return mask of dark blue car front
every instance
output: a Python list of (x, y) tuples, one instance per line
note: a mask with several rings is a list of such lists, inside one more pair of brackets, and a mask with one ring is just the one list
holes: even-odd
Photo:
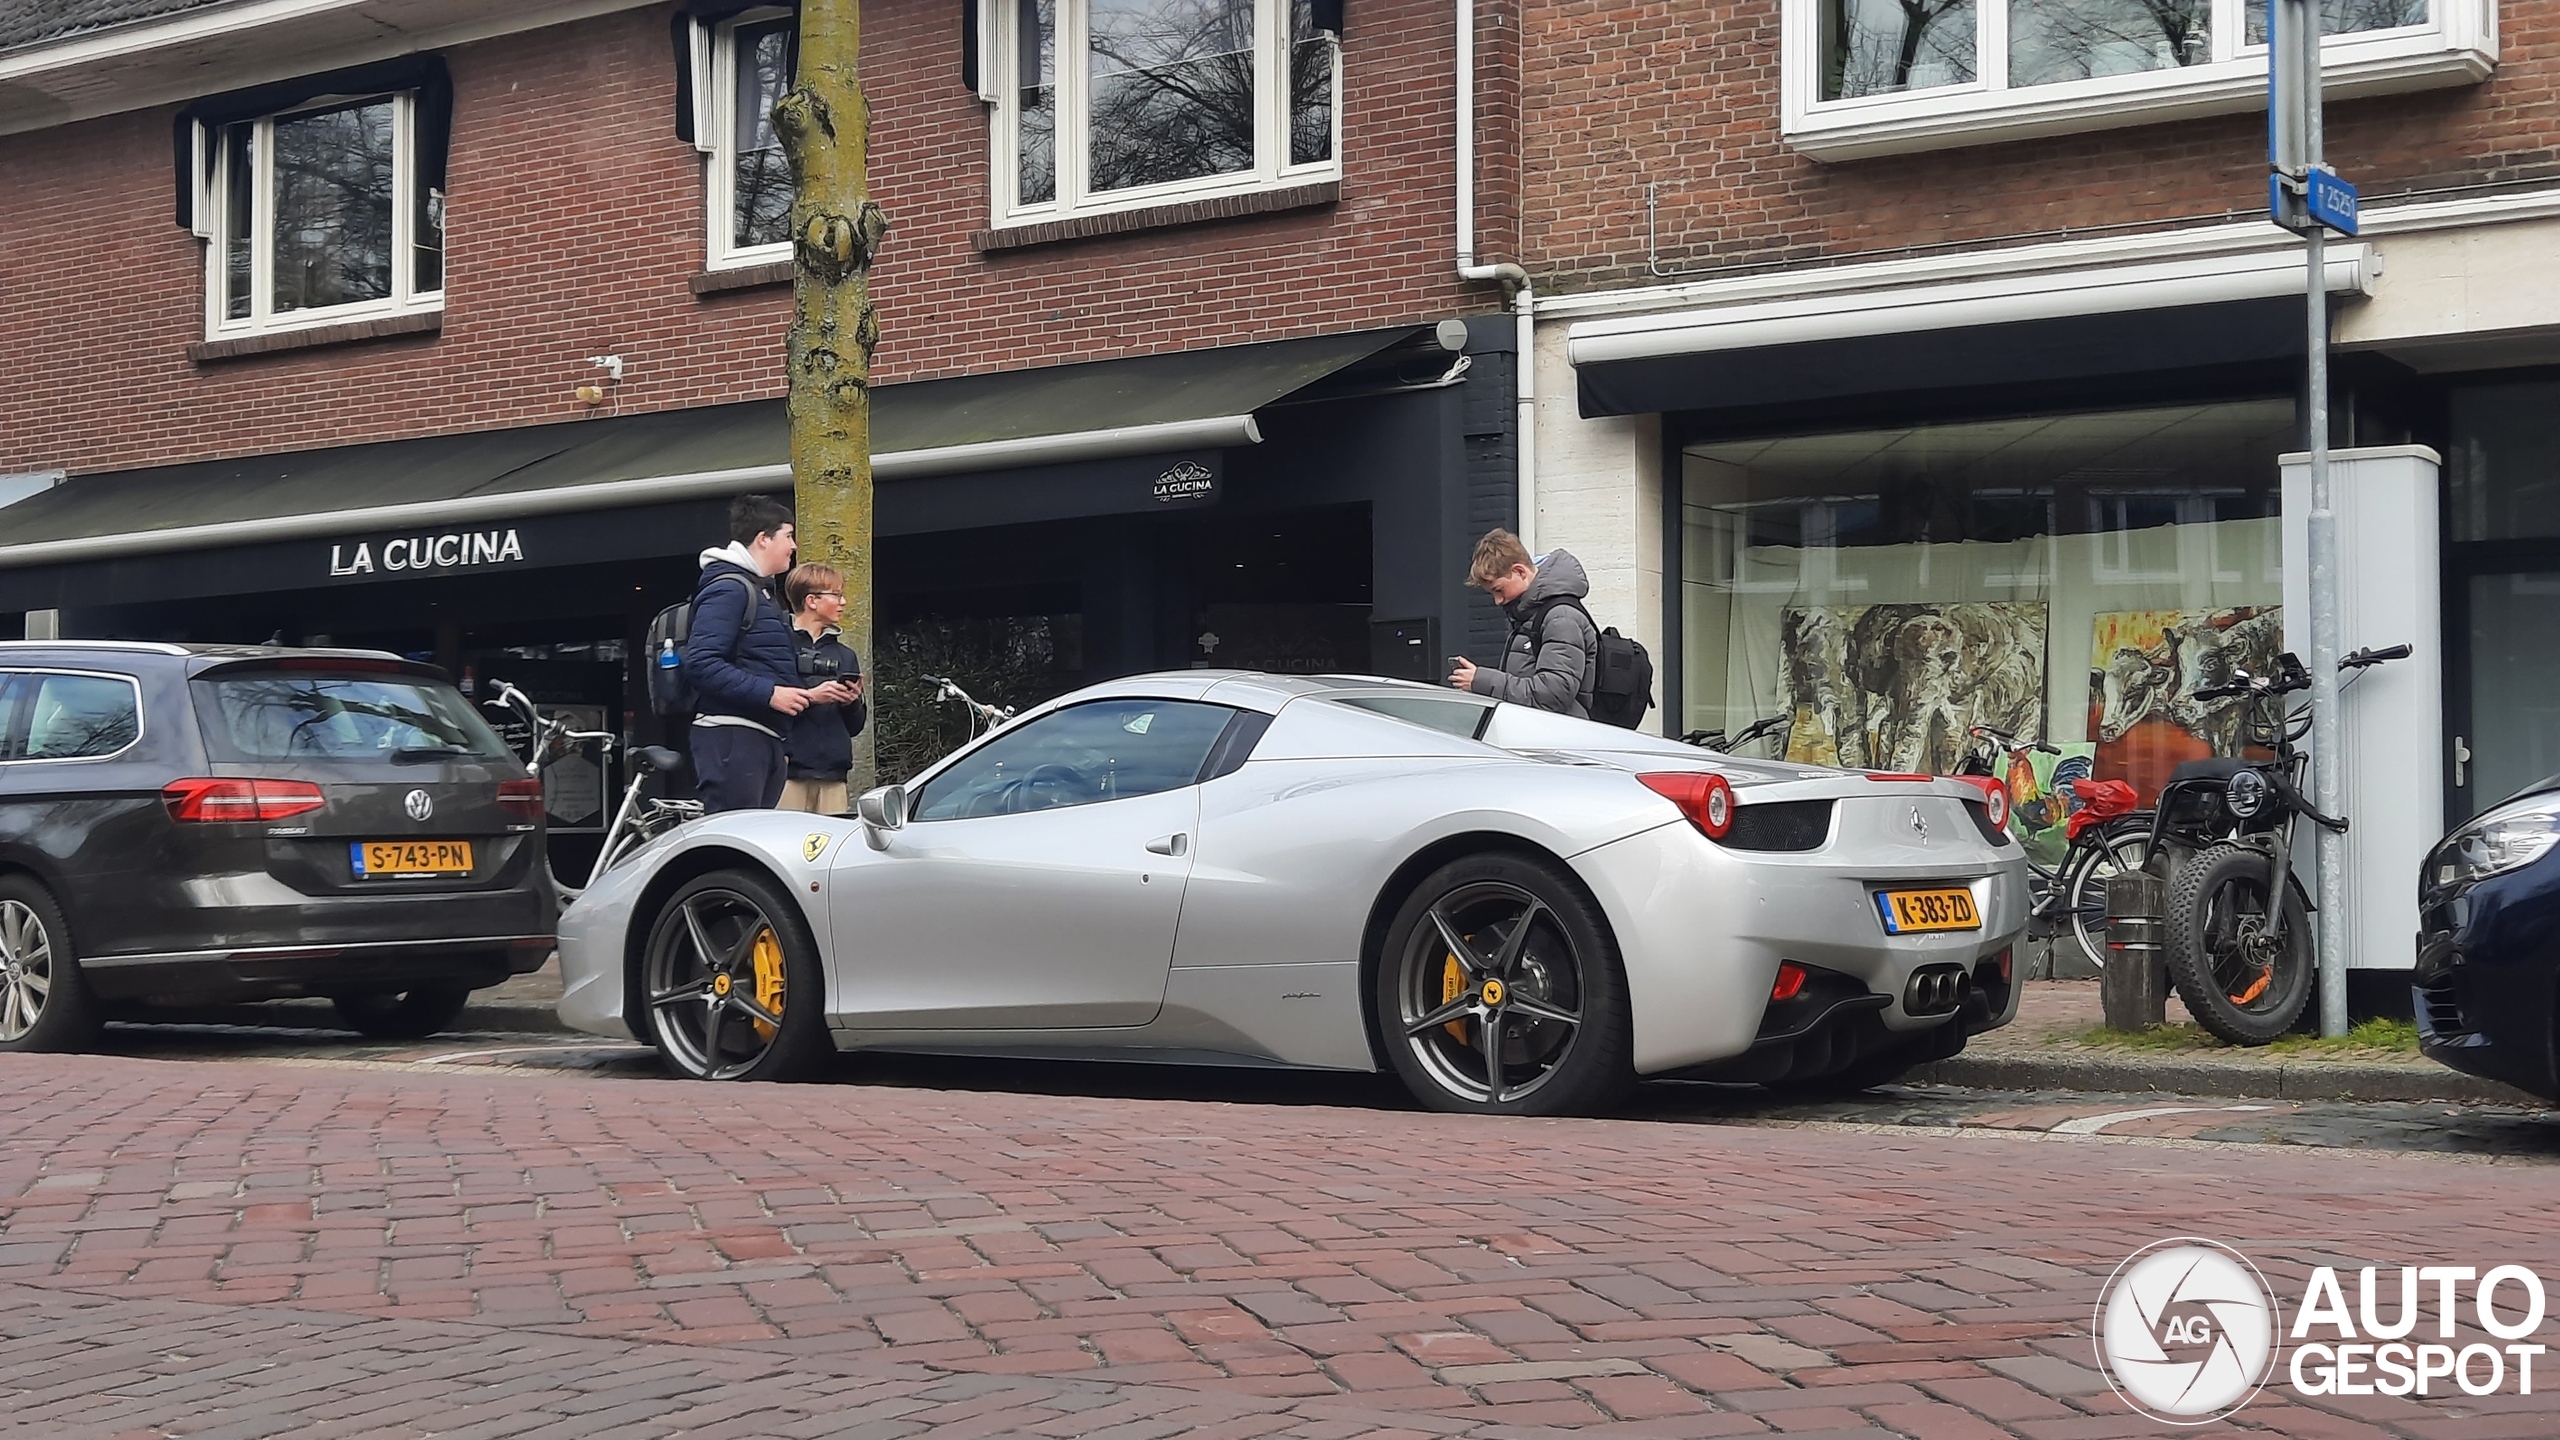
[(2550, 1101), (2560, 1102), (2560, 778), (2554, 776), (2498, 804), (2452, 832), (2428, 854), (2419, 877), (2420, 923), (2414, 1001), (2422, 1051), (2454, 1069), (2510, 1084)]

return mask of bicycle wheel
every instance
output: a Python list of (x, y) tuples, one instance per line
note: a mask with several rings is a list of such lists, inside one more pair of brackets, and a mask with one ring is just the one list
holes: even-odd
[(2149, 859), (2149, 826), (2147, 822), (2137, 828), (2127, 825), (2102, 830), (2094, 843), (2078, 849), (2070, 864), (2064, 897), (2063, 923), (2090, 964), (2103, 971), (2105, 964), (2106, 880), (2114, 875), (2141, 871)]

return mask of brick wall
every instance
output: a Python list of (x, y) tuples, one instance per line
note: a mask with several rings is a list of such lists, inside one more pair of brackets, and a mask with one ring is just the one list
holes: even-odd
[[(0, 472), (62, 465), (75, 472), (573, 419), (591, 413), (570, 392), (598, 376), (583, 357), (618, 352), (627, 376), (604, 413), (627, 413), (779, 395), (787, 286), (697, 297), (687, 285), (704, 261), (703, 162), (673, 131), (674, 78), (666, 9), (648, 9), (448, 51), (457, 104), (449, 173), (447, 300), (440, 333), (197, 364), (185, 348), (203, 337), (203, 246), (171, 222), (170, 110), (109, 117), (0, 141)], [(868, 0), (865, 19), (867, 87), (874, 110), (874, 189), (895, 224), (874, 281), (884, 335), (877, 366), (882, 383), (1404, 323), (1499, 306), (1500, 292), (1451, 277), (1451, 25), (1445, 0), (1368, 0), (1354, 9), (1344, 55), (1344, 182), (1337, 206), (980, 255), (968, 238), (987, 223), (987, 112), (960, 84), (960, 9), (944, 0)], [(1508, 258), (1507, 224), (1486, 238), (1492, 258)]]
[[(2153, 224), (2264, 209), (2264, 113), (1884, 158), (1816, 163), (1780, 143), (1779, 0), (1709, 0), (1671, 7), (1618, 0), (1526, 0), (1524, 202), (1541, 289), (1589, 290), (1653, 282), (1646, 269), (1645, 184), (1659, 182), (1663, 260), (1676, 268), (1734, 269), (2102, 224)], [(2500, 6), (2501, 65), (2488, 83), (2403, 96), (2331, 101), (2327, 118), (2327, 155), (2376, 204), (2403, 190), (2560, 177), (2560, 6), (2509, 0)]]

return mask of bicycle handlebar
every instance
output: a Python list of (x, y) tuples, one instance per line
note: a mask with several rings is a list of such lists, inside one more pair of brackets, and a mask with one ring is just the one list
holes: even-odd
[(2408, 642), (2378, 649), (2367, 648), (2358, 650), (2339, 659), (2338, 668), (2342, 670), (2358, 669), (2377, 664), (2408, 658), (2413, 652), (2413, 648)]

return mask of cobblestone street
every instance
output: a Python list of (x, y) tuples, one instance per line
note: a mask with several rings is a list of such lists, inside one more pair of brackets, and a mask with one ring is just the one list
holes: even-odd
[[(2087, 1317), (2107, 1274), (2137, 1246), (2183, 1233), (2234, 1243), (2261, 1266), (2289, 1310), (2313, 1265), (2518, 1263), (2560, 1272), (2548, 1164), (2188, 1141), (1808, 1123), (1790, 1128), (1613, 1121), (1483, 1121), (1334, 1105), (1209, 1102), (862, 1084), (722, 1088), (591, 1075), (334, 1064), (5, 1056), (0, 1075), (17, 1101), (0, 1125), (0, 1431), (55, 1436), (1105, 1435), (1733, 1434), (2066, 1440), (2160, 1432), (2122, 1407), (2091, 1367)], [(2233, 1423), (2284, 1436), (2548, 1437), (2560, 1411), (2545, 1395), (2303, 1401), (2272, 1386)]]

